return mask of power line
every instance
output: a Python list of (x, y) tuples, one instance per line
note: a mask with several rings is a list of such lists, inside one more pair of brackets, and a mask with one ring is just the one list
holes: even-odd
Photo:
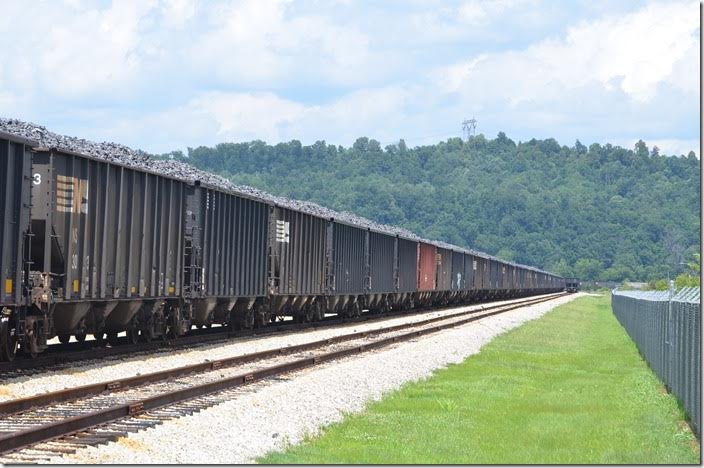
[(474, 117), (471, 119), (462, 121), (462, 126), (463, 134), (466, 140), (469, 141), (470, 137), (475, 135), (477, 121)]

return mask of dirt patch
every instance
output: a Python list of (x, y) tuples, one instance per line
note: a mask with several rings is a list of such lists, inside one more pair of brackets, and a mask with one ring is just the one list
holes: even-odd
[(142, 452), (147, 451), (148, 447), (147, 445), (141, 441), (131, 438), (126, 437), (121, 437), (117, 439), (116, 443), (132, 450), (138, 451)]

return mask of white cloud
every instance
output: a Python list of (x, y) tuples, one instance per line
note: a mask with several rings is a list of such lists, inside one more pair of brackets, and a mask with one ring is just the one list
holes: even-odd
[(452, 96), (444, 112), (456, 121), (475, 114), (479, 120), (479, 130), (492, 135), (502, 129), (515, 139), (555, 137), (563, 143), (571, 144), (576, 140), (606, 142), (630, 142), (632, 136), (660, 142), (661, 153), (673, 154), (690, 144), (685, 154), (691, 149), (698, 152), (698, 145), (692, 145), (697, 110), (699, 55), (697, 4), (666, 2), (649, 4), (629, 14), (604, 16), (600, 19), (571, 26), (562, 37), (552, 37), (524, 47), (497, 53), (486, 53), (437, 69), (431, 79), (442, 90), (434, 95)]
[[(126, 119), (123, 123), (105, 131), (109, 138), (121, 140), (151, 136), (152, 144), (143, 148), (158, 153), (200, 144), (214, 144), (224, 141), (247, 141), (259, 139), (272, 143), (297, 139), (309, 144), (324, 139), (335, 143), (350, 145), (358, 136), (365, 135), (385, 141), (398, 139), (398, 135), (403, 129), (407, 118), (403, 112), (403, 108), (412, 96), (408, 90), (398, 88), (361, 89), (324, 105), (304, 105), (267, 92), (244, 93), (211, 92), (199, 94), (186, 104), (168, 110), (150, 114), (137, 119)], [(178, 133), (159, 131), (169, 128), (178, 128)], [(156, 136), (152, 134), (154, 128), (158, 131)]]
[[(660, 84), (669, 83), (688, 91), (695, 91), (697, 76), (691, 72), (698, 59), (698, 21), (691, 3), (666, 2), (651, 4), (631, 14), (615, 16), (571, 27), (564, 39), (547, 39), (521, 50), (487, 55), (447, 67), (442, 72), (448, 77), (443, 83), (451, 90), (474, 90), (480, 87), (484, 96), (501, 93), (505, 94), (513, 105), (541, 97), (550, 97), (597, 82), (607, 90), (616, 87), (636, 101), (645, 102), (653, 98)], [(471, 92), (475, 98), (478, 93)]]
[(190, 102), (188, 106), (189, 113), (195, 118), (204, 118), (213, 122), (217, 137), (225, 139), (245, 140), (260, 139), (270, 141), (279, 141), (284, 136), (285, 128), (293, 124), (310, 111), (302, 105), (293, 101), (283, 99), (271, 93), (219, 93), (207, 93), (197, 97)]
[[(690, 151), (694, 151), (695, 155), (699, 156), (699, 141), (696, 139), (643, 139), (651, 151), (656, 145), (659, 149), (660, 154), (673, 155), (677, 156), (682, 155), (687, 156)], [(619, 142), (615, 142), (615, 144), (619, 144), (625, 148), (633, 149), (635, 145), (641, 138), (633, 138)]]
[(161, 0), (159, 6), (161, 10), (163, 21), (169, 26), (176, 27), (180, 27), (184, 25), (195, 16), (198, 6), (195, 0)]
[[(548, 3), (537, 1), (413, 1), (372, 3), (315, 1), (303, 3), (281, 0), (201, 1), (193, 0), (83, 0), (32, 2), (5, 0), (0, 18), (0, 34), (14, 40), (13, 46), (0, 49), (0, 115), (29, 118), (70, 133), (98, 139), (112, 139), (156, 151), (228, 141), (262, 139), (272, 143), (295, 138), (309, 143), (319, 139), (347, 145), (363, 134), (388, 143), (405, 137), (409, 142), (431, 143), (425, 136), (460, 134), (460, 121), (473, 115), (479, 119), (479, 130), (493, 137), (500, 129), (516, 140), (555, 137), (562, 142), (629, 142), (634, 138), (662, 142), (662, 153), (672, 153), (695, 140), (699, 59), (697, 4), (664, 2), (642, 4), (585, 2)], [(33, 35), (18, 18), (31, 18)]]
[(333, 85), (365, 82), (378, 73), (370, 63), (369, 38), (351, 25), (335, 23), (322, 14), (297, 14), (290, 11), (291, 5), (287, 2), (276, 0), (258, 0), (222, 4), (212, 9), (208, 15), (208, 29), (187, 49), (188, 60), (205, 73), (215, 76), (219, 84), (226, 85), (240, 84), (260, 89), (283, 84), (289, 85), (310, 78)]
[(463, 23), (473, 26), (480, 26), (493, 16), (505, 14), (511, 10), (520, 8), (527, 3), (535, 3), (530, 1), (509, 0), (494, 0), (489, 2), (477, 0), (467, 0), (458, 6), (458, 16)]
[[(13, 47), (5, 48), (0, 54), (4, 64), (0, 72), (6, 84), (27, 93), (47, 95), (62, 99), (99, 92), (107, 93), (122, 89), (138, 78), (144, 59), (140, 31), (140, 22), (153, 6), (155, 1), (133, 0), (117, 1), (105, 10), (75, 1), (71, 2), (13, 3), (4, 4), (4, 16), (16, 19), (0, 23), (0, 34), (13, 39)], [(17, 18), (31, 18), (31, 28), (27, 28), (27, 23)]]

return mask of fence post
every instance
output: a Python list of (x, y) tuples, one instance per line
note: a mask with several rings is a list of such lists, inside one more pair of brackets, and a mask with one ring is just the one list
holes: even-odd
[(672, 311), (672, 299), (674, 295), (674, 281), (670, 279), (669, 284), (668, 296), (667, 315), (667, 331), (666, 340), (668, 356), (667, 361), (667, 371), (665, 377), (665, 385), (668, 391), (672, 391), (674, 380), (675, 371), (674, 368), (674, 343), (675, 339), (674, 332), (674, 319)]

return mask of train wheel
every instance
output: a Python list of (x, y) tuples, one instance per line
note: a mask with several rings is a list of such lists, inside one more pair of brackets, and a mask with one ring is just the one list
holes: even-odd
[(106, 342), (106, 334), (103, 332), (98, 333), (94, 334), (94, 338), (97, 346), (101, 347), (105, 346)]
[(324, 315), (321, 304), (319, 302), (315, 302), (313, 305), (313, 309), (314, 313), (313, 312), (314, 318), (312, 318), (316, 321), (322, 321), (324, 317)]
[(32, 334), (31, 336), (27, 336), (25, 341), (22, 345), (22, 350), (24, 354), (32, 358), (36, 358), (38, 355), (38, 345), (37, 341), (36, 334)]
[(108, 332), (107, 335), (107, 340), (110, 345), (114, 346), (118, 345), (119, 341), (117, 332)]
[(178, 308), (173, 308), (170, 314), (167, 319), (168, 330), (167, 334), (168, 338), (173, 339), (177, 338), (179, 336), (180, 326), (179, 320), (180, 318), (180, 312)]
[(165, 343), (168, 339), (169, 330), (167, 317), (162, 317), (162, 318), (158, 325), (157, 334), (156, 338), (161, 341)]
[(151, 342), (154, 337), (151, 328), (144, 327), (139, 333), (139, 337), (142, 341), (147, 343)]
[(127, 336), (128, 343), (132, 344), (136, 344), (139, 340), (139, 329), (135, 326), (130, 326), (126, 332)]
[(8, 321), (2, 321), (0, 324), (0, 360), (5, 361), (11, 361), (15, 358), (18, 346), (16, 334), (14, 330), (10, 328)]
[(309, 305), (305, 307), (304, 312), (304, 318), (305, 322), (311, 322), (313, 321), (315, 317), (315, 313), (313, 307)]
[(237, 316), (235, 312), (231, 311), (228, 315), (227, 327), (229, 331), (233, 332), (238, 330), (240, 327), (240, 325), (237, 320)]
[(253, 313), (254, 313), (255, 326), (258, 328), (264, 328), (268, 322), (265, 308), (261, 305), (255, 305)]
[(358, 303), (360, 302), (355, 302), (352, 308), (352, 317), (358, 317), (361, 315), (362, 309), (360, 304)]
[(84, 343), (86, 338), (86, 334), (85, 332), (81, 332), (74, 335), (75, 338), (78, 343)]
[(248, 309), (243, 313), (242, 324), (242, 328), (246, 329), (250, 329), (253, 328), (254, 324), (254, 312), (252, 309)]
[(69, 343), (71, 335), (69, 334), (59, 334), (58, 337), (61, 344), (65, 344)]

